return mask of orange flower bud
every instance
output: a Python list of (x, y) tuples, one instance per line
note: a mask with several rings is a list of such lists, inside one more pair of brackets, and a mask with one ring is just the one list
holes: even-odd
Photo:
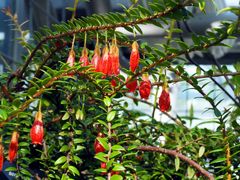
[(138, 67), (139, 63), (140, 56), (138, 48), (139, 48), (138, 44), (135, 40), (132, 45), (132, 49), (130, 57), (130, 70), (133, 72), (135, 72), (136, 68)]
[(163, 87), (162, 93), (161, 94), (159, 98), (159, 105), (160, 111), (164, 112), (169, 111), (171, 106), (170, 105), (170, 96), (168, 90), (168, 88), (167, 87)]
[(103, 48), (102, 59), (102, 70), (103, 74), (107, 75), (108, 74), (109, 74), (108, 70), (109, 72), (109, 51), (108, 46), (106, 46)]
[(88, 52), (87, 48), (84, 47), (82, 51), (82, 54), (79, 60), (80, 63), (82, 63), (82, 66), (88, 66), (89, 65), (88, 56)]
[(69, 55), (67, 61), (68, 65), (71, 67), (73, 67), (75, 60), (75, 54), (74, 50), (70, 50)]
[(117, 44), (113, 42), (113, 43), (110, 48), (110, 52), (109, 57), (110, 55), (109, 59), (110, 57), (110, 64), (109, 62), (110, 68), (109, 66), (110, 75), (119, 75), (120, 71), (119, 56), (119, 49), (117, 45), (115, 45)]
[(16, 131), (15, 130), (12, 134), (11, 142), (10, 143), (9, 147), (8, 158), (11, 164), (13, 161), (16, 157), (18, 149), (18, 143), (19, 133)]
[(98, 45), (99, 44), (96, 44), (93, 57), (92, 58), (91, 64), (92, 64), (94, 68), (98, 73), (99, 69), (101, 69), (101, 63), (100, 65), (101, 61), (101, 54), (100, 49)]

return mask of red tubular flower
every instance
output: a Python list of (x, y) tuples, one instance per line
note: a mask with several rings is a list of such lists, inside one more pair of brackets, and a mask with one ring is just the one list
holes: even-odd
[(133, 72), (135, 72), (136, 68), (138, 67), (139, 63), (140, 56), (138, 48), (139, 47), (137, 42), (135, 40), (132, 45), (132, 49), (130, 57), (130, 70)]
[[(135, 92), (136, 88), (137, 90), (137, 84), (138, 86), (137, 81), (135, 78), (134, 80), (132, 80), (126, 84), (127, 89), (128, 87), (128, 92)], [(130, 78), (127, 78), (127, 82), (128, 80)]]
[(71, 67), (73, 67), (75, 60), (75, 54), (74, 50), (70, 50), (69, 55), (67, 61), (68, 65)]
[(101, 68), (101, 55), (100, 57), (101, 54), (100, 49), (98, 45), (98, 42), (95, 47), (94, 54), (92, 58), (91, 65), (92, 63), (93, 67), (95, 70), (96, 71), (98, 72)]
[(2, 144), (0, 142), (0, 172), (2, 172), (4, 160), (4, 149)]
[(32, 144), (39, 144), (41, 145), (43, 140), (44, 132), (43, 126), (42, 115), (41, 111), (38, 111), (35, 116), (35, 119), (32, 127), (30, 131), (30, 135), (32, 142)]
[(89, 64), (88, 55), (88, 51), (86, 47), (84, 47), (82, 51), (82, 54), (79, 60), (80, 63), (82, 63), (82, 66), (88, 66)]
[(111, 81), (111, 85), (114, 87), (118, 86), (117, 85), (117, 83), (115, 79), (112, 79)]
[(118, 175), (121, 173), (118, 171), (111, 171), (111, 176), (116, 175), (114, 174)]
[(108, 72), (110, 68), (109, 67), (109, 50), (107, 45), (103, 48), (102, 55), (102, 73), (106, 75), (110, 73)]
[[(96, 154), (100, 152), (104, 152), (106, 150), (104, 148), (97, 139), (96, 139), (94, 143), (94, 149)], [(103, 137), (105, 136), (101, 133), (98, 133), (98, 136), (96, 137)]]
[(169, 111), (171, 106), (170, 105), (170, 96), (168, 91), (168, 87), (167, 89), (164, 85), (163, 88), (163, 89), (161, 94), (159, 98), (159, 105), (160, 111), (164, 112)]
[[(102, 169), (106, 169), (107, 167), (106, 163), (105, 162), (101, 162), (101, 167)], [(100, 174), (105, 175), (107, 174), (107, 172), (103, 172)]]
[(139, 89), (140, 95), (142, 99), (148, 99), (149, 96), (151, 91), (151, 83), (148, 77), (149, 76), (145, 74), (145, 76), (144, 74), (142, 79), (144, 80), (140, 83)]
[(11, 142), (10, 143), (9, 147), (8, 158), (11, 164), (13, 161), (16, 157), (18, 149), (18, 143), (19, 133), (16, 131), (15, 130), (12, 134)]
[(109, 66), (110, 64), (109, 69), (110, 75), (119, 75), (120, 71), (119, 56), (119, 49), (116, 43), (116, 41), (114, 38), (113, 43), (110, 48), (109, 59), (110, 57), (110, 62)]

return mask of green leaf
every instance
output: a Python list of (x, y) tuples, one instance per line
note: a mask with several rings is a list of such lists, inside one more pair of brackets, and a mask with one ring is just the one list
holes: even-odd
[(17, 171), (17, 168), (15, 167), (8, 167), (4, 170), (7, 171)]
[(69, 176), (65, 174), (63, 174), (61, 178), (61, 180), (69, 180)]
[(228, 11), (231, 11), (235, 13), (236, 11), (236, 15), (238, 11), (239, 13), (240, 8), (238, 7), (227, 7), (225, 8), (224, 8), (218, 11), (217, 15), (218, 13), (218, 15)]
[(109, 97), (105, 97), (103, 101), (104, 101), (104, 103), (108, 108), (111, 104), (111, 99)]
[(112, 150), (121, 151), (125, 151), (125, 148), (120, 145), (113, 145), (112, 148)]
[(93, 157), (101, 161), (102, 162), (107, 162), (107, 159), (104, 157), (108, 156), (104, 153), (100, 152), (101, 153), (98, 153)]
[(111, 176), (111, 179), (109, 180), (123, 180), (123, 177), (120, 175), (115, 175)]
[(62, 120), (66, 120), (69, 119), (70, 116), (68, 112), (67, 112), (63, 115)]
[(6, 111), (2, 109), (0, 109), (0, 119), (4, 120), (5, 121), (7, 119), (8, 115), (7, 116), (7, 111)]
[(187, 171), (187, 175), (189, 179), (193, 178), (194, 174), (195, 176), (195, 171), (189, 166), (188, 165)]
[(103, 146), (105, 150), (108, 150), (109, 148), (107, 141), (107, 138), (103, 138), (99, 137), (97, 139), (102, 146)]
[(119, 151), (113, 151), (110, 156), (110, 160), (111, 159), (115, 157), (120, 154), (122, 153)]
[(99, 123), (103, 125), (107, 128), (108, 128), (108, 126), (104, 121), (100, 120), (98, 120)]
[(36, 87), (33, 87), (31, 88), (27, 91), (28, 95), (32, 96), (36, 93), (37, 89)]
[(180, 166), (180, 160), (177, 156), (175, 159), (175, 167), (176, 171), (178, 171)]
[(120, 164), (115, 164), (113, 169), (111, 170), (116, 171), (124, 171), (125, 170), (124, 166), (123, 166)]
[(63, 145), (59, 151), (62, 152), (67, 152), (69, 150), (69, 146), (67, 145)]
[(221, 162), (226, 161), (226, 158), (224, 157), (220, 158), (218, 158), (215, 160), (209, 163), (212, 164), (213, 164)]
[(117, 124), (113, 124), (111, 128), (111, 129), (115, 129), (124, 125), (120, 123), (115, 123)]
[(201, 146), (199, 150), (199, 152), (198, 156), (201, 157), (202, 157), (205, 151), (205, 147), (203, 146)]
[(115, 117), (116, 113), (116, 111), (112, 111), (110, 112), (109, 112), (107, 116), (107, 120), (108, 122), (112, 121)]
[(62, 156), (60, 157), (56, 160), (54, 164), (57, 165), (65, 163), (67, 160), (66, 156)]
[(75, 177), (75, 174), (80, 175), (80, 174), (77, 168), (73, 166), (69, 166), (68, 168), (73, 174)]
[(214, 113), (216, 117), (220, 117), (222, 115), (220, 111), (219, 112), (218, 108), (214, 108), (213, 111), (214, 109)]
[(95, 180), (107, 180), (105, 178), (101, 177), (96, 177)]
[(199, 0), (199, 9), (204, 12), (204, 9), (206, 4), (205, 0)]

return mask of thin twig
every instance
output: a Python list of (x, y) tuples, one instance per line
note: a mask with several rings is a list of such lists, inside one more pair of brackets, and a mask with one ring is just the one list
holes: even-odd
[[(179, 119), (175, 118), (168, 113), (166, 112), (161, 112), (172, 120), (177, 124), (182, 126), (186, 128), (181, 122)], [(154, 104), (153, 104), (149, 102), (136, 97), (130, 96), (126, 94), (125, 93), (125, 97), (127, 97), (131, 99), (136, 100), (143, 103), (147, 104), (154, 107)], [(156, 109), (160, 109), (158, 107), (158, 103), (156, 103)]]
[[(240, 72), (231, 72), (227, 73), (218, 73), (211, 75), (206, 75), (192, 76), (194, 79), (201, 79), (213, 77), (229, 76), (239, 76), (240, 74)], [(187, 81), (181, 78), (175, 78), (177, 79), (169, 80), (168, 83), (175, 83), (185, 81)], [(162, 86), (163, 84), (163, 82), (155, 82), (157, 83), (152, 83), (152, 86)]]

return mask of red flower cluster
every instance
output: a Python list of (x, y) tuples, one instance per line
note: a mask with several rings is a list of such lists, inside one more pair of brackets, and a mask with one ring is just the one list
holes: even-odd
[(170, 96), (168, 90), (168, 89), (164, 84), (162, 92), (159, 98), (159, 105), (160, 111), (165, 112), (169, 111), (171, 107), (170, 102)]
[(18, 143), (19, 133), (16, 131), (15, 130), (12, 134), (11, 142), (10, 143), (9, 147), (8, 158), (11, 164), (13, 161), (16, 157), (18, 149)]
[(30, 135), (32, 142), (32, 144), (39, 144), (41, 145), (43, 140), (44, 132), (43, 126), (42, 115), (41, 111), (38, 111), (35, 116), (35, 119), (32, 127), (30, 131)]

